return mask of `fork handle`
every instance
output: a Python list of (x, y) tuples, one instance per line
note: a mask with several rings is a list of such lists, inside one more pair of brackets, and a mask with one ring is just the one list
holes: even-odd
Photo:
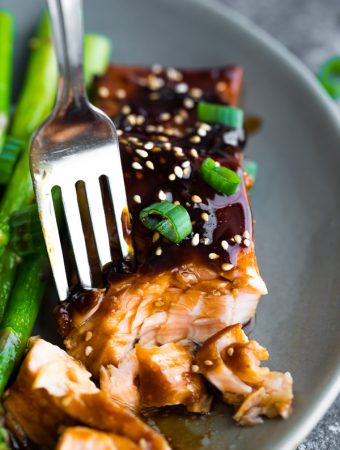
[(47, 3), (51, 20), (54, 44), (59, 70), (59, 75), (58, 92), (56, 104), (57, 109), (65, 107), (72, 103), (76, 106), (80, 106), (87, 99), (84, 85), (83, 66), (83, 15), (82, 0), (47, 0)]

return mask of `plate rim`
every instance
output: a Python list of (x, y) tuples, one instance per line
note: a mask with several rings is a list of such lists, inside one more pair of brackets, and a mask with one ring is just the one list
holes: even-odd
[[(227, 22), (239, 28), (244, 34), (253, 39), (268, 51), (273, 56), (280, 59), (302, 81), (311, 94), (317, 98), (318, 102), (322, 108), (323, 113), (327, 114), (334, 128), (334, 132), (340, 134), (340, 110), (336, 104), (322, 87), (310, 69), (293, 53), (274, 37), (257, 25), (254, 22), (232, 8), (216, 0), (209, 0), (209, 4), (202, 0), (186, 0), (186, 4), (190, 3), (194, 6), (202, 8), (221, 17)], [(300, 416), (293, 424), (290, 432), (286, 433), (275, 448), (278, 450), (296, 450), (297, 447), (319, 422), (330, 407), (340, 392), (340, 360), (338, 359), (332, 368), (331, 374), (328, 373), (324, 385), (310, 402), (310, 411)], [(164, 0), (169, 3), (172, 1)]]

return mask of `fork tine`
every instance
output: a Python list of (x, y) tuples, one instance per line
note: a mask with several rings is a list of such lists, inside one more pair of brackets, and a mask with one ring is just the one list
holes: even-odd
[(62, 198), (66, 220), (72, 245), (78, 273), (80, 284), (86, 288), (91, 288), (92, 284), (90, 267), (87, 252), (84, 234), (78, 205), (76, 188), (74, 184), (72, 185), (69, 184), (61, 186)]
[(36, 198), (47, 250), (59, 297), (61, 301), (66, 300), (69, 294), (69, 290), (68, 283), (63, 255), (55, 213), (51, 190), (49, 189), (44, 190), (43, 187), (39, 187), (36, 191)]
[(86, 181), (85, 184), (86, 194), (87, 198), (96, 245), (101, 268), (102, 269), (107, 263), (111, 262), (110, 242), (109, 241), (108, 232), (106, 222), (103, 202), (99, 179), (94, 179), (96, 180)]

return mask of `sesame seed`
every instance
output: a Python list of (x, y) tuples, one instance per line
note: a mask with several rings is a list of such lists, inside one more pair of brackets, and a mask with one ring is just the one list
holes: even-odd
[(156, 251), (155, 249), (155, 253), (158, 257), (159, 256), (162, 254), (162, 248), (161, 247), (157, 247)]
[(215, 162), (215, 167), (220, 167), (221, 166), (220, 162), (216, 161)]
[(237, 244), (240, 244), (242, 242), (242, 238), (239, 234), (235, 234), (237, 235), (234, 235), (234, 239)]
[(127, 117), (128, 122), (132, 125), (136, 125), (136, 116), (132, 114), (129, 114)]
[(160, 190), (158, 194), (158, 198), (162, 201), (166, 200), (166, 195), (163, 190)]
[(147, 158), (148, 156), (148, 152), (142, 149), (136, 149), (136, 153), (143, 158)]
[(203, 91), (199, 88), (195, 87), (190, 89), (189, 94), (193, 97), (197, 99), (201, 98), (203, 94)]
[(135, 136), (132, 136), (128, 137), (128, 140), (135, 143), (138, 143), (138, 138), (134, 137)]
[(227, 89), (227, 85), (226, 82), (222, 81), (219, 81), (216, 85), (216, 89), (218, 92), (222, 92), (226, 90)]
[(234, 265), (230, 263), (223, 263), (221, 267), (223, 271), (229, 271), (234, 268)]
[(244, 239), (243, 244), (247, 247), (251, 246), (250, 245), (250, 240), (248, 239)]
[(87, 346), (85, 349), (85, 356), (89, 356), (92, 352), (93, 351), (93, 347), (91, 346)]
[(122, 136), (123, 135), (123, 131), (121, 129), (117, 129), (116, 131), (118, 136)]
[(164, 131), (164, 127), (162, 125), (158, 125), (156, 128), (156, 131), (160, 133), (163, 133)]
[(202, 128), (206, 130), (206, 131), (210, 131), (211, 129), (211, 125), (207, 124), (208, 123), (201, 122), (200, 124), (200, 128)]
[(131, 113), (131, 109), (129, 105), (125, 105), (121, 108), (123, 109), (121, 110), (124, 115), (127, 115)]
[(183, 171), (183, 178), (188, 179), (190, 177), (191, 173), (191, 168), (189, 167), (185, 167)]
[(182, 178), (183, 176), (183, 169), (179, 166), (175, 166), (174, 168), (174, 172), (175, 174), (178, 178)]
[(165, 150), (170, 151), (171, 149), (171, 143), (167, 142), (163, 144), (165, 145), (164, 146)]
[(210, 243), (209, 238), (205, 237), (203, 239), (203, 244), (205, 245), (209, 245)]
[(87, 331), (85, 337), (85, 341), (87, 342), (92, 339), (93, 333), (91, 331)]
[(192, 155), (194, 158), (198, 158), (199, 155), (198, 154), (197, 150), (193, 148), (190, 150), (191, 157)]
[(195, 135), (190, 138), (190, 142), (195, 143), (199, 143), (201, 140), (200, 136), (196, 135)]
[(201, 218), (206, 222), (210, 221), (209, 220), (209, 216), (208, 213), (204, 212), (201, 214)]
[(207, 135), (207, 131), (203, 128), (199, 128), (197, 131), (197, 134), (202, 137), (205, 137)]
[(184, 99), (183, 103), (184, 107), (188, 109), (192, 109), (195, 105), (195, 102), (190, 98), (188, 97)]
[(153, 244), (154, 243), (158, 241), (160, 237), (160, 233), (156, 231), (153, 235), (152, 240)]
[(182, 124), (184, 120), (183, 117), (182, 117), (179, 115), (175, 115), (174, 120), (176, 124), (180, 125)]
[(184, 78), (183, 77), (182, 73), (177, 70), (177, 69), (170, 67), (166, 70), (167, 77), (171, 80), (176, 81), (180, 81)]
[(147, 168), (148, 167), (150, 170), (154, 170), (154, 165), (152, 161), (148, 160), (147, 160), (145, 164)]
[(133, 162), (132, 164), (132, 168), (136, 170), (142, 170), (143, 168), (140, 163), (136, 162)]
[(176, 175), (173, 173), (171, 173), (168, 177), (170, 181), (174, 181), (176, 179)]
[(197, 195), (193, 195), (191, 198), (194, 203), (201, 203), (202, 201), (201, 197), (200, 197)]
[(243, 234), (243, 236), (245, 239), (249, 239), (250, 238), (250, 234), (248, 230), (245, 230)]
[(142, 115), (138, 115), (137, 117), (136, 115), (136, 124), (138, 125), (142, 125), (144, 123), (145, 119)]
[(133, 200), (137, 203), (140, 204), (141, 202), (141, 196), (137, 194), (133, 196)]
[(168, 142), (169, 140), (170, 139), (166, 136), (158, 136), (158, 140), (160, 140), (162, 142)]
[(221, 243), (222, 248), (225, 250), (227, 250), (229, 246), (228, 242), (225, 240), (224, 239)]
[(188, 86), (187, 84), (182, 82), (182, 83), (177, 84), (174, 89), (176, 93), (183, 94), (185, 94), (188, 90)]
[(206, 366), (212, 366), (213, 364), (214, 363), (210, 360), (205, 360), (204, 363)]
[(151, 90), (157, 90), (163, 87), (164, 85), (165, 84), (163, 79), (158, 77), (153, 74), (150, 74), (147, 79), (148, 88)]
[(147, 150), (151, 150), (154, 146), (154, 144), (150, 141), (149, 141), (144, 144), (144, 148)]
[(227, 350), (228, 355), (231, 356), (234, 354), (234, 348), (233, 347), (229, 347)]
[(199, 366), (197, 365), (192, 365), (191, 368), (192, 372), (196, 373), (199, 372)]
[(126, 98), (126, 91), (123, 89), (117, 89), (117, 90), (115, 94), (118, 99), (122, 99)]
[(190, 166), (190, 161), (186, 160), (188, 161), (185, 161), (182, 163), (182, 167), (185, 168)]
[(177, 146), (173, 146), (175, 147), (173, 148), (176, 153), (183, 154), (183, 150), (182, 147)]
[(103, 98), (105, 98), (109, 97), (110, 93), (109, 89), (105, 86), (101, 86), (100, 88), (99, 86), (98, 92), (99, 96)]
[(199, 243), (199, 234), (197, 233), (196, 232), (192, 239), (191, 244), (192, 242), (192, 246), (197, 246)]
[(209, 259), (214, 260), (219, 258), (221, 256), (215, 253), (209, 253)]
[(159, 117), (161, 119), (159, 120), (165, 121), (169, 120), (171, 117), (170, 113), (166, 112), (162, 112), (164, 113), (161, 113)]
[(180, 202), (177, 200), (173, 202), (175, 206), (176, 205), (180, 205)]
[(162, 72), (163, 68), (160, 64), (154, 64), (151, 68), (152, 72), (154, 72), (156, 74), (160, 74)]
[(187, 110), (183, 109), (180, 109), (179, 111), (179, 115), (184, 119), (188, 118), (189, 114)]
[(147, 125), (146, 127), (146, 131), (149, 132), (154, 132), (156, 131), (156, 127), (153, 125)]

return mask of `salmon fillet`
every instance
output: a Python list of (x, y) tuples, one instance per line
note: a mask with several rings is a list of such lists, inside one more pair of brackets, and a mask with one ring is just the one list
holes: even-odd
[[(98, 378), (100, 367), (112, 364), (117, 366), (138, 341), (143, 347), (177, 343), (193, 342), (200, 344), (226, 326), (237, 323), (245, 324), (254, 316), (259, 298), (268, 291), (258, 271), (254, 247), (252, 214), (241, 165), (245, 140), (243, 131), (233, 145), (227, 140), (231, 130), (224, 126), (199, 123), (195, 106), (198, 100), (237, 105), (244, 75), (238, 66), (209, 70), (185, 70), (112, 66), (104, 76), (97, 80), (94, 96), (94, 102), (116, 120), (118, 131), (129, 206), (133, 221), (133, 235), (137, 264), (135, 274), (128, 276), (111, 275), (109, 288), (95, 303), (89, 302), (90, 315), (86, 308), (79, 309), (73, 301), (60, 306), (57, 312), (57, 319), (68, 352), (81, 361)], [(178, 201), (186, 207), (194, 224), (192, 235), (177, 245), (146, 229), (141, 223), (138, 216), (141, 209), (160, 199), (161, 194), (171, 201)], [(200, 178), (201, 162), (208, 156), (238, 172), (242, 180), (237, 192), (231, 196), (220, 195)], [(84, 351), (89, 345), (94, 350), (87, 356)]]
[(128, 410), (114, 402), (90, 380), (91, 375), (82, 364), (72, 358), (63, 350), (39, 338), (32, 338), (30, 342), (30, 349), (21, 366), (17, 379), (5, 393), (3, 403), (6, 413), (6, 423), (16, 437), (26, 435), (35, 443), (50, 448), (54, 448), (59, 432), (63, 427), (78, 424), (83, 424), (94, 429), (120, 435), (136, 444), (137, 448), (150, 449), (166, 449), (170, 448), (163, 437), (148, 426)]

